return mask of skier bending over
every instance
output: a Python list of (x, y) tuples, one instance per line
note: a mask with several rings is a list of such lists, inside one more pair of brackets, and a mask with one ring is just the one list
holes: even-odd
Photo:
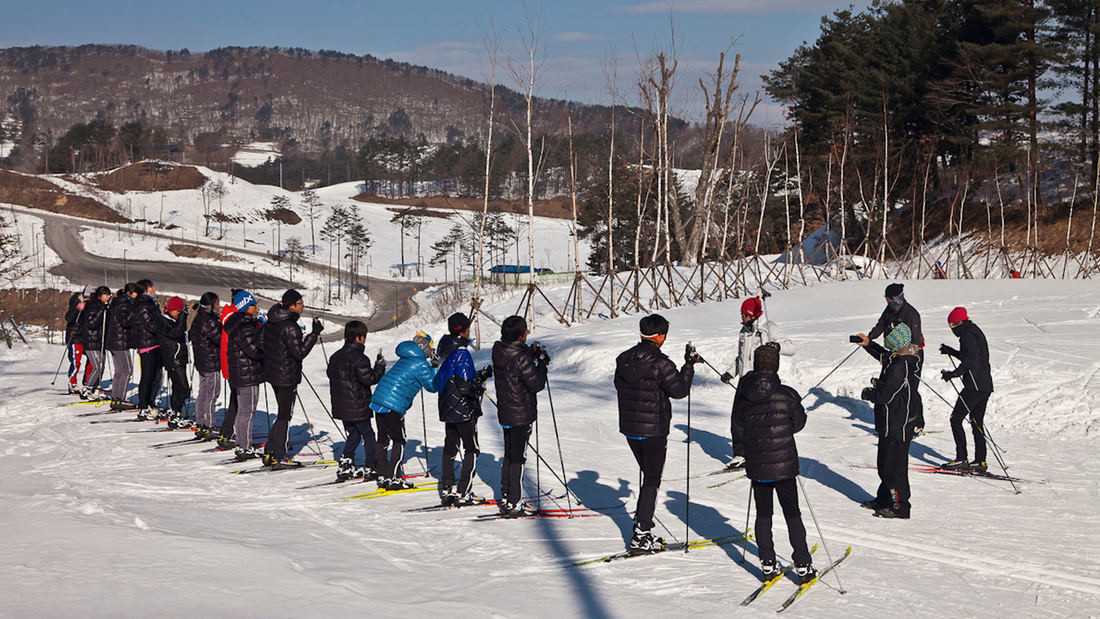
[(504, 452), (502, 463), (499, 511), (506, 517), (517, 517), (525, 514), (521, 504), (522, 492), (522, 476), (528, 439), (537, 420), (537, 393), (545, 388), (550, 357), (541, 346), (527, 346), (528, 329), (525, 320), (519, 316), (510, 316), (502, 323), (500, 340), (495, 343), (492, 350), (492, 360), (499, 422), (503, 430)]
[[(375, 413), (378, 426), (378, 448), (376, 455), (377, 484), (379, 488), (394, 490), (409, 488), (414, 484), (404, 479), (401, 472), (406, 438), (404, 416), (422, 388), (434, 394), (435, 390), (433, 382), (436, 372), (429, 361), (433, 356), (430, 336), (419, 332), (414, 339), (400, 342), (395, 351), (399, 359), (378, 383), (369, 406)], [(393, 447), (387, 460), (387, 452), (392, 441)]]
[(918, 365), (916, 369), (919, 378), (923, 365), (925, 341), (921, 325), (921, 318), (919, 312), (905, 299), (903, 284), (897, 283), (892, 283), (885, 288), (886, 306), (876, 324), (867, 335), (868, 339), (873, 340), (888, 333), (897, 325), (903, 323), (907, 325), (912, 335), (912, 343), (917, 347)]
[(792, 388), (781, 383), (778, 375), (780, 347), (775, 343), (767, 343), (755, 349), (753, 369), (740, 379), (733, 407), (733, 423), (746, 455), (746, 472), (752, 483), (753, 497), (757, 506), (755, 529), (764, 579), (768, 580), (782, 574), (782, 567), (777, 563), (772, 533), (773, 491), (778, 497), (788, 529), (796, 575), (803, 584), (816, 577), (806, 539), (806, 532), (799, 509), (797, 477), (799, 473), (799, 459), (794, 435), (804, 428), (807, 418), (799, 396)]
[[(480, 371), (475, 371), (473, 359), (468, 349), (471, 342), (469, 338), (470, 320), (464, 313), (455, 313), (448, 318), (448, 334), (442, 337), (437, 350), (442, 363), (434, 381), (438, 397), (439, 418), (445, 425), (445, 440), (443, 452), (441, 493), (443, 505), (452, 506), (469, 505), (480, 502), (481, 498), (473, 494), (472, 487), (479, 447), (477, 432), (477, 422), (482, 414), (481, 399), (484, 392), (483, 384), (492, 374), (492, 366), (487, 366)], [(455, 490), (454, 461), (461, 445), (463, 457), (458, 488)]]
[(666, 340), (669, 327), (668, 321), (659, 314), (651, 314), (640, 321), (641, 342), (617, 356), (614, 383), (617, 394), (620, 433), (624, 435), (640, 469), (642, 480), (635, 516), (632, 537), (627, 546), (628, 551), (634, 553), (656, 552), (665, 549), (665, 540), (653, 536), (654, 512), (667, 452), (667, 443), (671, 420), (671, 399), (681, 399), (689, 395), (694, 375), (694, 364), (703, 361), (690, 344), (686, 347), (684, 364), (679, 368), (661, 350)]
[(875, 499), (860, 504), (865, 508), (872, 509), (876, 517), (909, 519), (911, 510), (908, 471), (908, 456), (912, 438), (923, 430), (924, 425), (922, 401), (918, 391), (919, 381), (919, 349), (912, 341), (910, 328), (901, 322), (886, 335), (884, 348), (861, 334), (863, 348), (880, 362), (883, 368), (877, 380), (872, 380), (872, 386), (864, 389), (861, 398), (874, 404), (875, 428), (878, 440), (877, 466), (880, 482)]
[[(958, 366), (954, 371), (946, 370), (941, 371), (941, 377), (945, 382), (961, 377), (963, 385), (951, 416), (951, 426), (956, 448), (955, 459), (943, 465), (944, 468), (985, 472), (987, 468), (986, 459), (986, 441), (984, 431), (984, 417), (989, 399), (994, 390), (990, 366), (988, 344), (983, 331), (969, 319), (967, 311), (964, 307), (956, 307), (949, 314), (947, 320), (952, 331), (959, 339), (961, 349), (957, 350), (944, 344), (940, 346), (940, 353), (961, 360)], [(968, 463), (966, 438), (962, 423), (969, 416), (974, 436), (975, 460)]]
[[(328, 363), (327, 374), (329, 381), (333, 416), (341, 421), (347, 435), (337, 473), (337, 481), (345, 481), (354, 477), (370, 480), (378, 479), (374, 467), (375, 463), (376, 439), (371, 420), (373, 414), (370, 405), (372, 397), (372, 386), (377, 384), (386, 373), (386, 363), (379, 352), (373, 367), (368, 357), (364, 354), (367, 325), (360, 321), (350, 321), (345, 326), (343, 347), (333, 354)], [(364, 466), (356, 467), (354, 463), (355, 455), (361, 441), (364, 448)]]

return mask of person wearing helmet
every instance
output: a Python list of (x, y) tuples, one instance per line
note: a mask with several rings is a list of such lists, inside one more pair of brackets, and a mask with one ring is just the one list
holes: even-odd
[[(949, 314), (947, 320), (952, 332), (959, 338), (960, 346), (958, 350), (944, 344), (939, 349), (941, 353), (959, 360), (959, 366), (953, 370), (943, 370), (940, 377), (946, 382), (960, 377), (963, 384), (950, 419), (951, 427), (956, 447), (955, 459), (944, 464), (943, 468), (975, 471), (981, 473), (986, 472), (986, 443), (984, 431), (984, 417), (988, 402), (994, 390), (990, 364), (988, 344), (984, 332), (969, 319), (967, 310), (963, 307), (956, 307)], [(974, 437), (974, 461), (968, 463), (966, 438), (962, 423), (969, 415)]]
[[(401, 473), (406, 438), (404, 416), (422, 388), (431, 393), (435, 393), (434, 379), (436, 371), (431, 362), (434, 355), (431, 344), (431, 337), (419, 331), (413, 339), (400, 342), (395, 350), (399, 360), (380, 379), (370, 401), (370, 408), (374, 411), (378, 428), (378, 440), (375, 452), (378, 488), (394, 490), (404, 489), (412, 486)], [(392, 441), (393, 449), (388, 449)]]

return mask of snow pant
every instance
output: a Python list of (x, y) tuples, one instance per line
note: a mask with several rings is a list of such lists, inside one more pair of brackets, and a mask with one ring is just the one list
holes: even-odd
[(910, 441), (900, 442), (892, 439), (880, 438), (878, 446), (877, 461), (877, 468), (880, 479), (880, 483), (876, 495), (876, 502), (881, 506), (895, 505), (900, 506), (906, 514), (910, 508), (910, 487), (908, 477), (908, 464)]
[(234, 426), (236, 444), (243, 449), (247, 449), (252, 446), (252, 432), (253, 420), (257, 406), (260, 386), (256, 385), (235, 388), (237, 408)]
[(238, 415), (238, 390), (229, 385), (230, 394), (228, 407), (225, 412), (220, 430), (220, 436), (224, 438), (232, 438), (234, 435), (235, 421)]
[(272, 385), (277, 405), (277, 416), (265, 446), (265, 451), (279, 461), (287, 458), (289, 424), (293, 415), (294, 402), (297, 396), (297, 386), (282, 386)]
[(951, 417), (950, 422), (956, 450), (956, 459), (967, 462), (968, 456), (966, 437), (962, 422), (969, 416), (974, 438), (974, 450), (975, 460), (985, 462), (987, 454), (984, 432), (984, 416), (991, 393), (974, 391), (964, 388), (959, 395), (954, 407)]
[(461, 445), (463, 456), (457, 493), (464, 495), (470, 491), (476, 468), (476, 461), (479, 451), (477, 432), (477, 418), (465, 422), (445, 424), (445, 437), (443, 453), (442, 474), (442, 488), (447, 492), (455, 485), (454, 472), (454, 461)]
[[(391, 479), (401, 475), (401, 465), (403, 461), (406, 441), (404, 415), (393, 412), (375, 414), (378, 427), (378, 448), (376, 452), (376, 469), (381, 479)], [(393, 448), (389, 449), (392, 442)]]
[(183, 415), (185, 404), (191, 393), (186, 371), (186, 366), (177, 364), (166, 369), (170, 383), (170, 408), (172, 412), (178, 415)]
[(361, 442), (364, 448), (364, 466), (372, 466), (376, 461), (376, 436), (369, 418), (363, 420), (342, 422), (347, 437), (343, 449), (342, 457), (350, 459), (354, 461), (356, 452)]
[(90, 350), (86, 354), (87, 358), (84, 385), (88, 389), (99, 389), (104, 371), (105, 355), (103, 350)]
[(199, 371), (199, 387), (195, 410), (196, 423), (200, 426), (208, 428), (214, 425), (214, 414), (220, 383), (220, 374), (216, 371), (205, 373)]
[(140, 360), (141, 375), (139, 385), (139, 409), (147, 409), (157, 404), (156, 400), (161, 383), (162, 361), (159, 348), (139, 354)]
[(792, 478), (776, 481), (752, 481), (752, 490), (757, 509), (754, 532), (759, 550), (759, 557), (762, 562), (775, 562), (775, 551), (772, 530), (773, 508), (773, 493), (778, 496), (780, 506), (787, 525), (793, 560), (796, 565), (807, 565), (811, 563), (811, 557), (807, 546), (806, 531), (800, 514), (797, 479)]
[(77, 342), (68, 345), (67, 353), (69, 362), (68, 377), (70, 386), (75, 387), (78, 385), (78, 380), (81, 363), (84, 353), (84, 344)]
[(639, 467), (642, 480), (634, 521), (636, 526), (643, 531), (650, 531), (654, 525), (653, 520), (657, 496), (661, 482), (667, 453), (667, 437), (648, 437), (642, 440), (634, 439), (628, 439), (628, 444)]
[(525, 454), (528, 441), (532, 431), (532, 424), (518, 425), (503, 429), (504, 441), (504, 456), (502, 461), (501, 482), (501, 488), (500, 492), (502, 500), (514, 505), (518, 504), (522, 497), (522, 479), (523, 469), (526, 459)]
[(132, 373), (132, 362), (129, 350), (120, 350), (118, 351), (111, 351), (112, 360), (114, 368), (113, 371), (111, 393), (111, 399), (115, 401), (121, 401), (125, 400), (129, 385), (129, 381)]

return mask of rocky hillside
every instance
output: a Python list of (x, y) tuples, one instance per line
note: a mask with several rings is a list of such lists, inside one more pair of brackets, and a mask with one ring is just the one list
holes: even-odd
[[(305, 151), (318, 151), (341, 145), (354, 148), (371, 136), (404, 136), (439, 143), (476, 135), (483, 130), (488, 88), (484, 84), (432, 69), (367, 56), (283, 48), (221, 48), (202, 53), (152, 50), (134, 46), (87, 45), (76, 47), (28, 47), (0, 49), (0, 128), (0, 143), (28, 146), (57, 138), (74, 124), (100, 118), (118, 125), (135, 120), (167, 130), (169, 138), (185, 147), (207, 139), (243, 142), (257, 139), (292, 140)], [(573, 108), (574, 120), (580, 131), (603, 129), (608, 117), (606, 108), (580, 105)], [(565, 128), (565, 101), (541, 100), (539, 118), (550, 132)], [(499, 102), (504, 113), (516, 113), (524, 103), (516, 93), (501, 89)]]

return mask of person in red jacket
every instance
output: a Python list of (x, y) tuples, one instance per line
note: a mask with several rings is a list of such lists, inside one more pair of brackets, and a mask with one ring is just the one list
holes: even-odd
[[(233, 437), (234, 431), (234, 426), (238, 408), (236, 390), (229, 388), (230, 395), (228, 407), (225, 413), (217, 442), (222, 449), (229, 449), (234, 447)], [(225, 326), (230, 317), (239, 310), (234, 303), (228, 303), (222, 306), (220, 317), (222, 328), (220, 338), (220, 370), (225, 382), (229, 380), (228, 360), (227, 356), (228, 348), (228, 336)], [(236, 297), (239, 289), (231, 289), (231, 298)]]

